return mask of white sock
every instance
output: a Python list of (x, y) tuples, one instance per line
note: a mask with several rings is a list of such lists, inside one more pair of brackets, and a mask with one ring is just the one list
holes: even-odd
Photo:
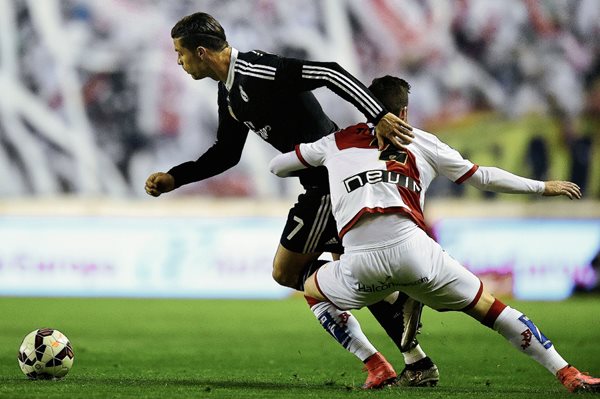
[(348, 311), (344, 311), (337, 309), (334, 305), (329, 302), (319, 302), (310, 308), (326, 331), (347, 350), (355, 355), (363, 362), (378, 351), (375, 348), (369, 341), (362, 331), (359, 323), (353, 315)]
[(421, 349), (420, 345), (416, 344), (418, 345), (414, 348), (406, 352), (402, 352), (403, 358), (404, 356), (404, 361), (405, 365), (413, 364), (414, 363), (426, 357), (428, 357), (427, 356), (423, 350)]
[(568, 364), (558, 353), (555, 349), (551, 341), (545, 337), (532, 321), (520, 312), (507, 306), (499, 315), (494, 323), (493, 328), (503, 336), (518, 350), (528, 355), (542, 365), (554, 375), (559, 370)]

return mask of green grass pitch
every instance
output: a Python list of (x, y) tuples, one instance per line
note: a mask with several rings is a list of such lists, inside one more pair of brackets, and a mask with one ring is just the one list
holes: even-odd
[[(359, 390), (365, 378), (358, 360), (343, 350), (324, 332), (300, 296), (280, 301), (29, 298), (0, 298), (0, 398), (237, 398), (452, 398), (566, 398), (571, 396), (545, 369), (514, 349), (498, 334), (480, 325), (463, 314), (425, 311), (423, 317), (425, 326), (420, 338), (421, 345), (440, 367), (441, 381), (436, 388), (388, 388), (383, 390), (366, 392)], [(580, 297), (561, 302), (508, 302), (534, 320), (566, 359), (582, 370), (600, 376), (600, 297)], [(71, 339), (75, 353), (75, 364), (69, 375), (62, 381), (29, 381), (20, 372), (16, 358), (19, 344), (26, 333), (41, 327), (58, 328)], [(400, 371), (404, 367), (401, 356), (368, 312), (363, 310), (355, 313), (370, 339)]]

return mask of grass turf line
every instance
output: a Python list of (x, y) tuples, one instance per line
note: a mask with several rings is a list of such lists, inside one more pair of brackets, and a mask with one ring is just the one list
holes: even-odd
[[(373, 392), (362, 392), (360, 386), (366, 377), (358, 360), (343, 350), (322, 330), (302, 299), (295, 297), (279, 301), (38, 298), (0, 298), (0, 398), (340, 398), (356, 397), (473, 398), (483, 395), (487, 398), (566, 398), (571, 396), (546, 370), (514, 349), (498, 334), (480, 325), (463, 314), (426, 311), (423, 317), (425, 327), (419, 339), (424, 349), (440, 367), (441, 383), (437, 388), (408, 389), (399, 387)], [(580, 298), (560, 302), (509, 302), (532, 318), (565, 358), (583, 371), (600, 374), (600, 333), (597, 327), (600, 304), (598, 297)], [(76, 355), (73, 371), (62, 381), (29, 381), (20, 372), (16, 358), (19, 343), (27, 333), (42, 326), (59, 329), (71, 339)], [(403, 366), (402, 357), (367, 311), (355, 312), (367, 335), (400, 372)]]

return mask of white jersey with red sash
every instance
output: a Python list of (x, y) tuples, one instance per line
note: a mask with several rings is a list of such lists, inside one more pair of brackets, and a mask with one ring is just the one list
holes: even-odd
[(423, 215), (425, 194), (432, 180), (440, 174), (459, 184), (474, 174), (478, 166), (465, 159), (455, 150), (439, 140), (436, 136), (418, 129), (414, 129), (415, 139), (403, 151), (389, 145), (383, 151), (379, 151), (373, 133), (374, 125), (361, 123), (339, 131), (315, 142), (296, 146), (296, 153), (301, 162), (307, 166), (325, 165), (328, 169), (333, 213), (337, 221), (340, 238), (365, 214), (382, 213), (402, 213), (415, 222), (418, 226), (427, 231)]

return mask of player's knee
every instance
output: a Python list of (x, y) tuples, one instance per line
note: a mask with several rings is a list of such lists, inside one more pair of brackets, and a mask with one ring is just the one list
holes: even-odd
[(272, 272), (272, 276), (273, 278), (278, 284), (283, 285), (284, 278), (284, 274), (278, 269), (274, 266)]
[(275, 281), (280, 285), (291, 288), (296, 288), (298, 278), (290, 275), (284, 268), (278, 266), (275, 262), (273, 266), (272, 276)]

